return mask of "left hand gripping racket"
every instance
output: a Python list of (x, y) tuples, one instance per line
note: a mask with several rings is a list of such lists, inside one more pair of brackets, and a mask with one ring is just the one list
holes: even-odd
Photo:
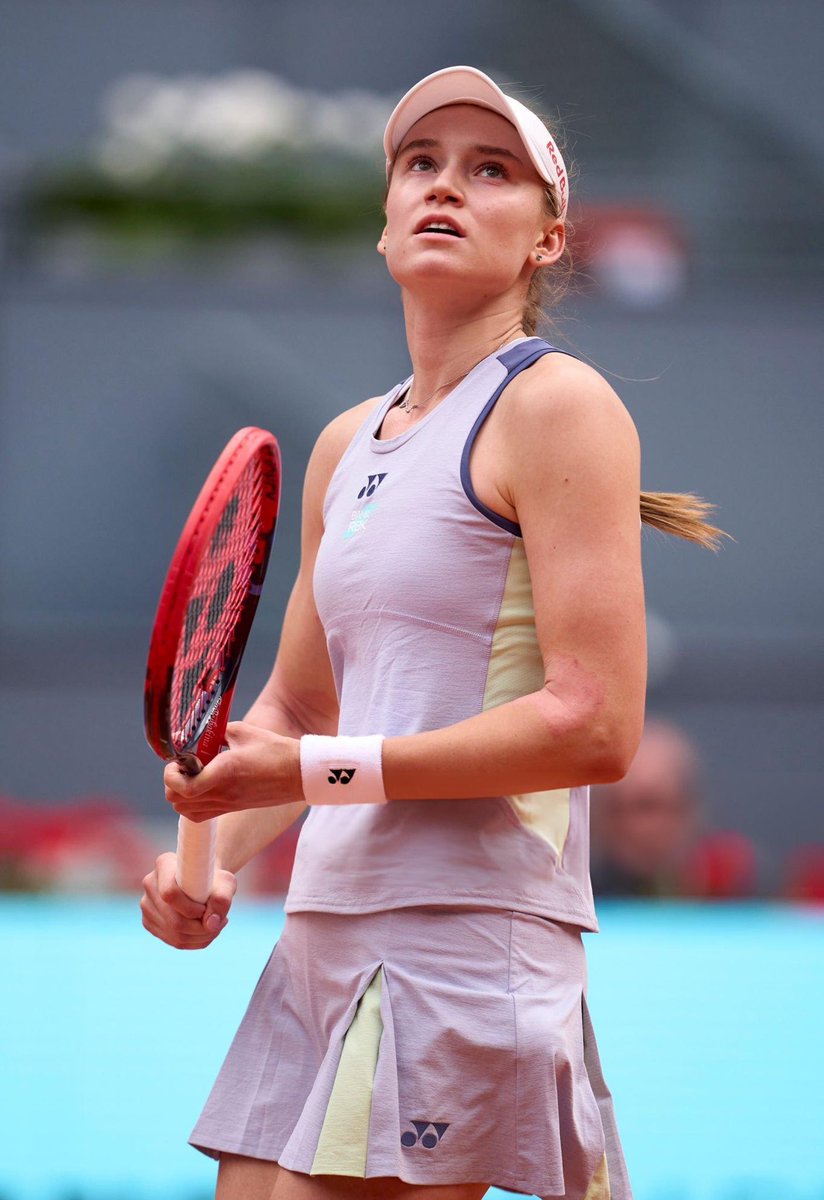
[[(280, 498), (281, 460), (278, 444), (272, 433), (249, 426), (235, 433), (214, 465), (187, 520), (173, 556), (161, 594), (149, 649), (145, 688), (145, 727), (148, 743), (164, 761), (175, 759), (186, 773), (195, 775), (221, 750), (239, 666), (261, 592), (275, 530)], [(181, 816), (178, 829), (177, 884), (195, 901), (205, 902), (211, 892), (215, 866), (216, 819), (197, 823)]]

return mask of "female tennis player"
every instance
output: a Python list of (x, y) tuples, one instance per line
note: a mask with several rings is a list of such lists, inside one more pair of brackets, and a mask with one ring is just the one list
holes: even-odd
[[(386, 125), (386, 224), (378, 248), (401, 292), (413, 374), (388, 392), (341, 413), (319, 436), (305, 479), (301, 561), (271, 678), (244, 721), (229, 725), (227, 750), (193, 780), (167, 766), (166, 795), (176, 810), (196, 821), (219, 816), (217, 877), (207, 905), (190, 902), (174, 883), (175, 856), (163, 855), (145, 882), (144, 925), (177, 948), (203, 948), (224, 928), (239, 869), (309, 807), (286, 903), (286, 923), (190, 1141), (219, 1160), (218, 1200), (316, 1200), (350, 1196), (477, 1200), (492, 1186), (564, 1200), (624, 1200), (632, 1195), (587, 1008), (582, 931), (597, 929), (588, 871), (588, 786), (622, 777), (639, 742), (643, 722), (646, 661), (639, 511), (639, 442), (631, 418), (612, 389), (593, 368), (535, 336), (543, 282), (564, 273), (568, 175), (560, 151), (543, 121), (478, 70), (455, 66), (426, 77), (402, 98)], [(641, 518), (709, 545), (717, 532), (702, 520), (708, 506), (693, 497), (641, 494)]]

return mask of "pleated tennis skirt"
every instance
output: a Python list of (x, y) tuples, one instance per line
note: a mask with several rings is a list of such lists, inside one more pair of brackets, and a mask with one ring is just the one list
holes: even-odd
[(293, 1172), (360, 1177), (388, 1176), (421, 1185), (481, 1182), (529, 1195), (568, 1200), (632, 1200), (609, 1090), (605, 1087), (585, 998), (586, 960), (579, 928), (521, 912), (420, 906), (366, 914), (290, 913), (190, 1139), (192, 1145), (217, 1159), (224, 1152), (277, 1162)]

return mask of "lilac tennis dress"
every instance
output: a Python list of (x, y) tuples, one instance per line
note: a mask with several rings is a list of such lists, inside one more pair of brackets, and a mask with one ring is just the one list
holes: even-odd
[[(530, 1195), (578, 1200), (631, 1200), (610, 1094), (604, 1084), (586, 1004), (586, 965), (580, 931), (597, 929), (589, 876), (588, 787), (515, 795), (313, 807), (302, 829), (287, 901), (287, 920), (190, 1141), (216, 1158), (222, 1151), (275, 1161), (295, 1172), (363, 1177), (393, 1176), (417, 1185), (482, 1182)], [(340, 700), (340, 734), (404, 736), (449, 726), (541, 688), (544, 678), (526, 556), (519, 526), (487, 508), (473, 491), (469, 455), (479, 429), (511, 379), (554, 348), (540, 338), (523, 338), (482, 360), (443, 401), (396, 438), (379, 437), (384, 417), (412, 380), (405, 380), (384, 396), (352, 439), (329, 484), (313, 585)]]

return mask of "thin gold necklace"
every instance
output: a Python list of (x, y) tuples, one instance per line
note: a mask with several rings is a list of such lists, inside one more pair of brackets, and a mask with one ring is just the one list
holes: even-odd
[[(397, 408), (408, 413), (429, 403), (439, 391), (452, 387), (460, 380), (470, 373), (483, 359), (479, 359), (473, 366), (451, 380), (446, 385), (440, 385), (423, 403), (408, 404), (408, 393), (399, 401), (396, 402)], [(513, 336), (507, 336), (489, 355), (485, 355), (484, 358), (488, 357), (492, 354), (499, 350), (510, 341), (513, 340)]]
[(450, 388), (467, 375), (472, 368), (457, 376), (446, 384), (440, 386), (422, 403), (408, 404), (408, 393), (397, 403), (397, 407), (401, 410), (407, 412), (420, 408), (430, 402), (434, 397), (438, 391)]

